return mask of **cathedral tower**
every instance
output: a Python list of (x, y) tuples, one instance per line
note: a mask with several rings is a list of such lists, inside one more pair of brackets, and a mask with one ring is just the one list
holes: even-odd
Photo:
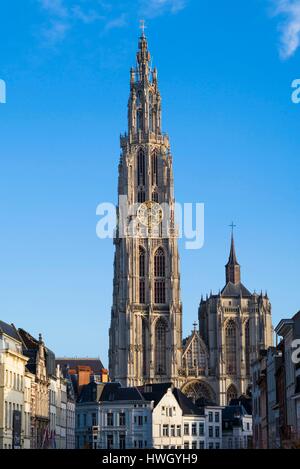
[[(181, 345), (182, 335), (182, 308), (180, 298), (180, 286), (179, 263), (176, 232), (174, 224), (174, 204), (172, 160), (168, 136), (162, 132), (161, 111), (161, 98), (158, 87), (157, 70), (150, 67), (150, 54), (145, 36), (143, 32), (139, 40), (136, 67), (130, 69), (130, 94), (128, 104), (128, 132), (120, 137), (121, 151), (118, 188), (119, 202), (117, 209), (118, 222), (114, 241), (115, 247), (113, 301), (109, 334), (109, 367), (111, 379), (127, 386), (170, 381), (177, 384), (182, 355)], [(126, 200), (126, 211), (123, 203)]]
[(241, 273), (235, 250), (234, 236), (232, 232), (229, 259), (225, 267), (226, 285), (218, 294), (207, 296), (205, 300), (201, 299), (199, 310), (199, 319), (200, 333), (208, 352), (208, 369), (213, 391), (217, 401), (222, 405), (228, 404), (232, 398), (236, 398), (242, 394), (246, 394), (251, 384), (250, 377), (250, 368), (252, 361), (256, 360), (261, 349), (265, 349), (273, 345), (273, 333), (271, 311), (271, 305), (267, 294), (252, 293), (241, 283)]

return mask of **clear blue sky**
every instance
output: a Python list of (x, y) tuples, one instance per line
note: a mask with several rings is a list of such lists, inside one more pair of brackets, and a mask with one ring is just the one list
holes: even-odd
[(228, 257), (231, 220), (235, 220), (237, 254), (242, 267), (242, 281), (251, 290), (267, 289), (273, 305), (273, 323), (292, 315), (300, 308), (299, 293), (299, 204), (300, 106), (291, 102), (291, 82), (300, 76), (300, 52), (298, 48), (300, 24), (299, 2), (283, 1), (276, 12), (276, 1), (258, 0), (188, 0), (115, 1), (109, 0), (10, 0), (0, 4), (0, 78), (7, 82), (7, 104), (0, 106), (0, 317), (37, 335), (41, 330), (48, 345), (57, 355), (98, 356), (107, 364), (108, 332), (112, 299), (113, 247), (111, 240), (99, 240), (96, 236), (96, 206), (103, 201), (116, 201), (120, 132), (126, 130), (127, 103), (129, 87), (129, 67), (134, 65), (138, 34), (138, 20), (143, 17), (147, 20), (147, 34), (154, 65), (158, 66), (160, 88), (163, 100), (163, 126), (170, 136), (174, 161), (176, 199), (180, 202), (205, 202), (205, 246), (199, 251), (187, 251), (180, 242), (184, 334), (189, 332), (195, 319), (201, 294), (224, 287), (224, 266)]

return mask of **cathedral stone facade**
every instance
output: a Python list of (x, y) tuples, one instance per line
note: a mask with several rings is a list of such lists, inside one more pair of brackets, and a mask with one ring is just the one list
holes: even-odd
[(232, 236), (229, 260), (226, 266), (226, 285), (220, 293), (201, 300), (199, 311), (199, 329), (195, 326), (190, 337), (182, 341), (182, 307), (180, 297), (179, 257), (177, 243), (177, 231), (174, 220), (174, 197), (172, 160), (168, 135), (162, 132), (161, 115), (161, 97), (159, 92), (156, 69), (151, 70), (147, 41), (143, 32), (139, 40), (139, 49), (137, 53), (137, 67), (130, 70), (130, 93), (128, 105), (128, 132), (121, 136), (121, 154), (119, 166), (117, 225), (114, 241), (115, 246), (113, 300), (109, 338), (109, 364), (110, 378), (126, 386), (137, 386), (150, 383), (171, 382), (196, 401), (203, 397), (223, 405), (231, 399), (247, 391), (250, 384), (250, 363), (257, 355), (260, 348), (265, 348), (272, 344), (271, 306), (267, 296), (250, 293), (241, 282), (240, 267), (236, 258), (234, 241)]
[[(201, 335), (194, 332), (188, 339), (182, 356), (194, 355), (188, 362), (193, 364), (194, 371), (188, 366), (185, 375), (187, 380), (183, 387), (184, 392), (196, 400), (203, 397), (216, 401), (221, 405), (226, 405), (231, 400), (249, 392), (250, 388), (250, 364), (257, 358), (259, 351), (273, 345), (273, 333), (270, 302), (266, 294), (251, 293), (241, 282), (241, 270), (236, 255), (233, 235), (232, 235), (229, 259), (226, 268), (226, 283), (223, 289), (217, 294), (212, 294), (201, 300), (199, 308), (199, 327)], [(197, 350), (198, 354), (191, 351), (191, 344), (198, 339), (199, 346)]]
[[(119, 166), (119, 182), (118, 186), (119, 204), (117, 211), (119, 221), (115, 238), (115, 251), (113, 301), (110, 332), (109, 366), (111, 379), (116, 380), (127, 386), (133, 386), (151, 382), (178, 382), (178, 371), (181, 365), (182, 349), (182, 309), (180, 299), (179, 263), (176, 232), (174, 224), (174, 206), (172, 160), (168, 136), (162, 133), (161, 122), (161, 98), (158, 87), (156, 69), (150, 70), (150, 56), (146, 39), (143, 33), (139, 41), (139, 50), (137, 54), (137, 68), (130, 71), (130, 95), (128, 105), (128, 133), (121, 137), (121, 156)], [(120, 201), (122, 196), (126, 198), (130, 213), (126, 215)]]

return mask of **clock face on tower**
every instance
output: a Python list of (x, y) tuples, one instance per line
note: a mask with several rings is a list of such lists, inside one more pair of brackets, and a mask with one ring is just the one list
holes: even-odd
[(158, 226), (161, 222), (163, 218), (163, 211), (159, 203), (151, 201), (146, 201), (140, 205), (137, 211), (137, 217), (140, 222), (141, 223), (151, 229), (153, 227)]

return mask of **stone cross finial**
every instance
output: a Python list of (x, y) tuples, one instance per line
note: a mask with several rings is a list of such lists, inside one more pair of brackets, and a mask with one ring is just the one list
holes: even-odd
[(145, 20), (141, 19), (143, 20), (140, 20), (140, 28), (142, 32), (142, 36), (144, 37), (145, 35), (145, 31), (146, 27), (145, 24)]

